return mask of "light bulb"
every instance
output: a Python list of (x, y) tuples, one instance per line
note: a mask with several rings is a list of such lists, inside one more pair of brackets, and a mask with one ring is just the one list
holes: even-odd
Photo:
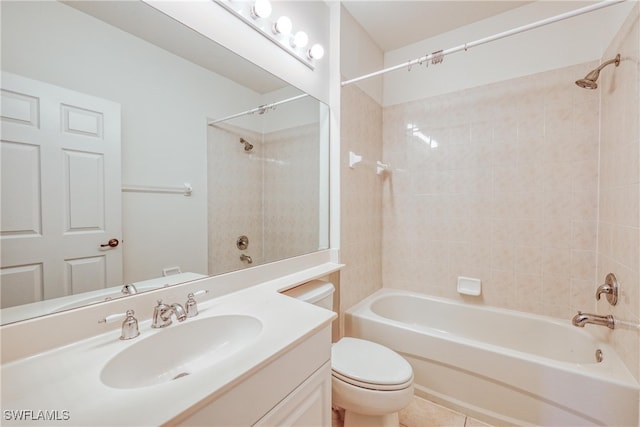
[(308, 42), (308, 38), (307, 34), (303, 31), (298, 31), (294, 36), (291, 43), (293, 47), (298, 47), (302, 48), (306, 46)]
[(269, 0), (256, 0), (253, 5), (251, 9), (251, 15), (254, 19), (261, 18), (265, 18), (269, 17), (272, 11), (272, 7)]
[(292, 22), (289, 18), (285, 16), (280, 16), (277, 20), (273, 26), (273, 33), (278, 34), (287, 35), (291, 33), (292, 27)]
[(319, 44), (314, 44), (309, 50), (307, 54), (310, 60), (311, 59), (321, 59), (324, 55), (324, 48)]

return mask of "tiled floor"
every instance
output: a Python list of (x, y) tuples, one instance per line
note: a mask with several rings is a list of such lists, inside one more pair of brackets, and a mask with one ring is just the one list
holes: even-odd
[(455, 411), (451, 410), (427, 400), (414, 396), (412, 403), (400, 412), (400, 423), (401, 427), (491, 427), (490, 425)]
[[(458, 412), (443, 407), (427, 400), (414, 396), (412, 403), (400, 412), (400, 427), (490, 427), (492, 426)], [(334, 411), (332, 423), (332, 427), (342, 427), (342, 423), (337, 413)]]

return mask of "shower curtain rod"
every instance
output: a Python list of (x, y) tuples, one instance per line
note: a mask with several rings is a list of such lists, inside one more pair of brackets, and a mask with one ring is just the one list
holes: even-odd
[(209, 121), (207, 125), (214, 125), (214, 124), (228, 120), (246, 115), (253, 114), (257, 112), (261, 114), (265, 113), (269, 109), (273, 109), (279, 105), (300, 99), (309, 95), (307, 94), (303, 94), (296, 96), (269, 104), (265, 104), (246, 111), (215, 120)]
[(597, 10), (624, 2), (627, 0), (605, 0), (605, 1), (571, 11), (525, 25), (471, 42), (466, 43), (449, 49), (437, 51), (413, 60), (375, 72), (342, 82), (340, 86), (344, 86), (354, 83), (389, 72), (408, 67), (428, 61), (435, 63), (442, 62), (444, 56), (461, 51), (510, 36), (553, 23)]

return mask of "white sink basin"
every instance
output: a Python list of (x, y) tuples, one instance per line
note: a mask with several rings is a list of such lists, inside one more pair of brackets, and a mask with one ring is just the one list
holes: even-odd
[(223, 315), (199, 319), (187, 319), (184, 323), (172, 325), (150, 337), (144, 338), (116, 355), (102, 368), (101, 379), (105, 385), (116, 388), (137, 388), (166, 383), (195, 373), (201, 369), (211, 366), (217, 362), (230, 356), (256, 339), (262, 330), (262, 321), (247, 315)]

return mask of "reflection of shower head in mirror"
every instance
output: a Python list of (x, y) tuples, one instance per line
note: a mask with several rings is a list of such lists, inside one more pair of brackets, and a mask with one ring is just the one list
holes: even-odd
[(244, 151), (249, 152), (253, 149), (254, 145), (249, 142), (243, 138), (240, 138), (240, 143), (244, 144)]

